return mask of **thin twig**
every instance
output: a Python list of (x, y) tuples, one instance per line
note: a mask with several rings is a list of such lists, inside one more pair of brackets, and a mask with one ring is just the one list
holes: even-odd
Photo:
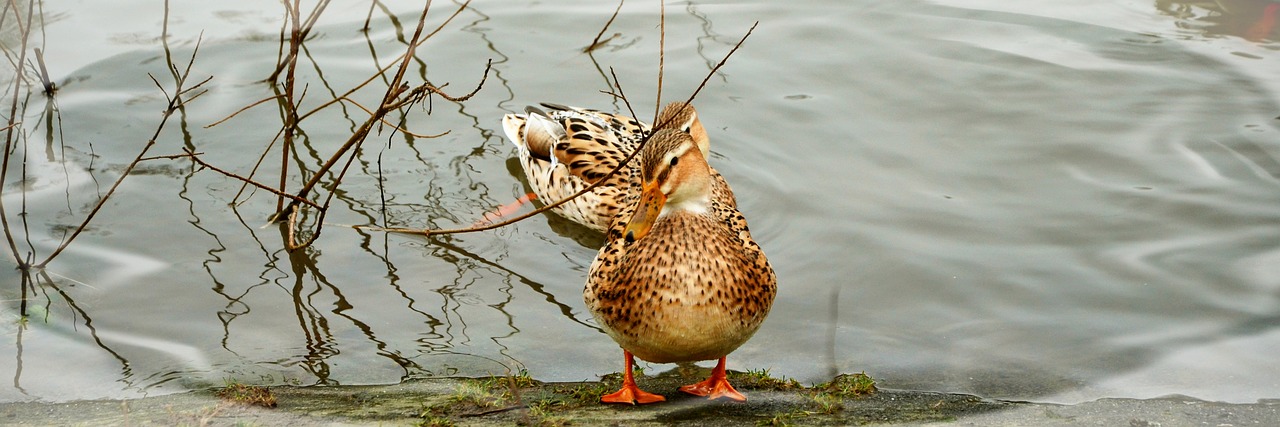
[[(160, 122), (150, 139), (131, 163), (125, 167), (120, 176), (94, 206), (75, 230), (49, 255), (34, 267), (43, 268), (69, 246), (76, 237), (86, 229), (89, 223), (103, 207), (109, 199), (137, 165), (141, 162), (148, 150), (154, 146), (169, 118), (185, 104), (184, 96), (200, 88), (212, 79), (212, 76), (190, 87), (184, 88), (199, 50), (202, 39), (202, 34), (197, 40), (196, 44), (185, 68), (175, 79), (175, 90), (173, 96), (168, 99), (168, 103)], [(197, 97), (206, 92), (195, 93), (190, 99)], [(152, 80), (156, 81), (153, 75), (148, 73)], [(177, 69), (171, 63), (170, 69)], [(157, 85), (163, 90), (157, 80)]]
[(746, 33), (734, 46), (710, 71), (685, 102), (686, 104), (690, 104), (697, 95), (706, 85), (709, 80), (742, 45), (745, 41), (753, 32), (757, 27), (760, 21), (755, 21)]
[[(289, 8), (289, 2), (286, 0), (282, 2), (288, 11), (292, 28), (289, 40), (289, 53), (284, 64), (285, 70), (284, 97), (279, 104), (283, 111), (284, 119), (279, 182), (280, 191), (286, 190), (289, 167), (290, 153), (293, 146), (293, 136), (297, 129), (298, 117), (296, 103), (294, 97), (296, 67), (300, 48), (302, 41), (302, 24), (300, 20), (300, 0), (294, 0), (293, 6)], [(278, 196), (276, 210), (280, 211), (284, 206), (284, 196)]]
[[(593, 190), (628, 165), (635, 156), (642, 151), (653, 133), (645, 135), (639, 142), (634, 150), (630, 153), (616, 166), (602, 177), (586, 186), (573, 194), (527, 213), (499, 222), (485, 225), (462, 228), (433, 230), (429, 229), (362, 227), (356, 228), (381, 230), (385, 231), (428, 236), (448, 234), (456, 234), (483, 231), (501, 227), (515, 223), (542, 213), (568, 202), (581, 195)], [(707, 75), (685, 102), (689, 104), (706, 85), (709, 80), (727, 61), (738, 49), (753, 32), (758, 24), (758, 20), (724, 57), (711, 69)], [(631, 107), (624, 93), (616, 75), (613, 74), (619, 97), (625, 102), (630, 111)], [(665, 128), (670, 117), (662, 122), (655, 122), (652, 128), (657, 129)]]
[(245, 106), (225, 117), (210, 124), (204, 126), (206, 129), (214, 127), (221, 124), (250, 109), (254, 107), (270, 101), (279, 99), (282, 95), (277, 95), (265, 98)]
[[(249, 172), (249, 177), (252, 178), (262, 166), (270, 152), (276, 143), (281, 138), (283, 131), (282, 127), (271, 140), (259, 156), (254, 165)], [(232, 199), (233, 205), (240, 198), (248, 187), (243, 185)]]
[(659, 0), (660, 6), (660, 30), (659, 61), (657, 91), (655, 99), (655, 107), (654, 120), (656, 120), (660, 111), (662, 95), (665, 58), (665, 1)]
[[(352, 148), (358, 145), (365, 139), (375, 123), (391, 110), (380, 107), (338, 150), (334, 155), (313, 174), (311, 179), (296, 193), (299, 197), (306, 197), (326, 172), (334, 166), (340, 157)], [(399, 69), (392, 80), (383, 99), (383, 106), (394, 106), (405, 105), (397, 98), (408, 90), (402, 82), (403, 76), (408, 67), (414, 51), (425, 39), (420, 35), (425, 24), (426, 14), (431, 2), (427, 2), (425, 6), (416, 31), (409, 44), (408, 51), (402, 58)], [(425, 85), (420, 88), (423, 94), (428, 93), (438, 93), (443, 96), (448, 95), (437, 91), (434, 86)], [(459, 97), (447, 97), (453, 100), (464, 100), (469, 98), (477, 92), (481, 86), (479, 83), (476, 90), (469, 94)], [(491, 59), (486, 67), (485, 76), (481, 79), (481, 84), (487, 79), (488, 72), (491, 68)], [(469, 4), (469, 1), (462, 4), (457, 12), (449, 18), (450, 20)], [(438, 32), (438, 28), (430, 34)], [(291, 209), (287, 206), (285, 210)]]
[(56, 85), (51, 81), (44, 59), (42, 50), (37, 47), (34, 51), (41, 81), (43, 85), (45, 95), (52, 97), (56, 90)]
[[(300, 0), (295, 0), (291, 6), (288, 0), (282, 0), (291, 26), (290, 43), (290, 52), (284, 60), (277, 63), (277, 67), (266, 80), (274, 83), (281, 73), (285, 72), (290, 62), (295, 62), (298, 52), (293, 48), (303, 42), (308, 36), (319, 16), (327, 6), (330, 0), (321, 0), (306, 19), (302, 22), (300, 14)], [(284, 40), (284, 27), (281, 31), (281, 39)], [(283, 53), (283, 42), (279, 51)]]
[(168, 160), (183, 158), (188, 158), (205, 154), (202, 152), (190, 152), (189, 149), (187, 153), (179, 154), (156, 156), (147, 157), (139, 159), (142, 162), (155, 160), (170, 159)]
[[(415, 133), (403, 128), (402, 126), (393, 123), (388, 120), (384, 116), (378, 120), (383, 124), (395, 130), (415, 138), (430, 139), (442, 137), (452, 132), (450, 129), (438, 134), (421, 134)], [(353, 99), (344, 97), (340, 98), (337, 98), (358, 108), (372, 116), (376, 113)]]
[(363, 26), (360, 31), (366, 33), (370, 30), (370, 25), (373, 12), (379, 2), (378, 0), (374, 0), (370, 2), (370, 7), (367, 13)]
[[(613, 67), (610, 67), (610, 75), (612, 76), (615, 83), (615, 87), (617, 90), (617, 95), (624, 103), (631, 117), (638, 117), (629, 101), (629, 99), (625, 94), (619, 82), (619, 79)], [(658, 125), (655, 122), (654, 125)]]
[[(403, 81), (409, 66), (416, 55), (416, 50), (420, 45), (443, 29), (446, 24), (468, 7), (469, 0), (460, 5), (458, 9), (442, 24), (431, 32), (424, 35), (425, 21), (431, 6), (431, 1), (427, 1), (405, 52), (400, 59), (399, 65), (390, 81), (379, 107), (353, 134), (312, 176), (310, 180), (299, 189), (297, 196), (305, 199), (324, 176), (349, 151), (353, 152), (335, 179), (334, 187), (341, 181), (356, 155), (356, 149), (366, 140), (374, 125), (378, 123), (391, 111), (418, 101), (423, 97), (435, 93), (455, 101), (462, 101), (468, 99), (477, 92), (484, 82), (491, 67), (491, 62), (487, 65), (484, 78), (472, 93), (459, 97), (450, 96), (442, 92), (440, 88), (428, 83), (412, 89)], [(273, 219), (287, 218), (286, 249), (293, 250), (309, 245), (320, 233), (323, 226), (324, 208), (320, 209), (320, 218), (310, 239), (300, 244), (294, 240), (297, 225), (298, 203), (293, 202), (275, 214)], [(326, 208), (332, 197), (334, 188), (330, 188), (331, 192), (324, 205)]]
[(625, 0), (620, 0), (618, 5), (612, 15), (602, 28), (595, 38), (593, 40), (591, 44), (583, 49), (583, 53), (589, 53), (605, 45), (610, 40), (617, 37), (620, 33), (616, 33), (608, 39), (602, 41), (601, 38), (618, 15), (621, 8)]
[[(312, 110), (300, 116), (300, 120), (304, 120), (308, 117), (331, 105), (341, 101), (337, 98), (347, 97), (363, 88), (377, 79), (382, 76), (392, 68), (402, 64), (409, 52), (407, 51), (392, 60), (364, 81), (360, 83), (341, 95), (318, 106)], [(431, 33), (422, 39), (424, 41), (431, 36), (439, 32), (463, 11), (469, 3), (469, 1), (461, 6), (450, 16), (446, 19)], [(484, 75), (482, 78), (481, 85), (487, 78), (488, 72), (493, 60), (490, 59)], [(437, 91), (436, 93), (443, 95), (448, 99), (447, 94)], [(443, 88), (444, 86), (437, 87), (433, 86), (438, 90)], [(478, 90), (480, 85), (476, 85)]]
[[(12, 153), (15, 140), (15, 125), (18, 116), (17, 112), (23, 80), (21, 69), (21, 64), (25, 63), (25, 58), (34, 17), (33, 13), (35, 1), (29, 1), (25, 26), (21, 19), (15, 16), (15, 22), (19, 27), (19, 32), (21, 39), (19, 56), (15, 66), (15, 77), (13, 81), (13, 94), (9, 108), (9, 126), (5, 128), (6, 135), (3, 160), (0, 166), (0, 183), (7, 179), (11, 156), (7, 153)], [(3, 202), (0, 200), (0, 219), (7, 242), (18, 266), (25, 266), (10, 228)], [(16, 14), (19, 6), (11, 0), (10, 5)], [(4, 186), (0, 184), (0, 195), (2, 195)]]
[(320, 206), (310, 200), (304, 199), (257, 182), (229, 171), (224, 170), (204, 161), (197, 156), (204, 154), (192, 152), (188, 149), (184, 149), (185, 153), (180, 155), (162, 156), (143, 160), (148, 160), (158, 158), (171, 158), (188, 157), (198, 164), (202, 167), (210, 169), (223, 175), (272, 193), (309, 206), (320, 208)]
[[(427, 236), (445, 234), (453, 234), (482, 231), (501, 227), (515, 223), (542, 213), (568, 202), (579, 196), (595, 189), (628, 165), (632, 158), (640, 153), (649, 140), (650, 135), (646, 135), (639, 142), (633, 151), (626, 156), (620, 163), (598, 180), (590, 183), (576, 193), (532, 211), (500, 222), (466, 228), (446, 229), (440, 230), (396, 228), (382, 229), (388, 231)], [(615, 84), (621, 94), (621, 84), (618, 82), (615, 74)]]

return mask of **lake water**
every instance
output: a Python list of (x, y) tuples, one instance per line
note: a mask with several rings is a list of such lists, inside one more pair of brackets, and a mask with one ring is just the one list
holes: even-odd
[[(1236, 403), (1280, 398), (1280, 97), (1280, 31), (1273, 27), (1280, 3), (1265, 1), (830, 1), (819, 2), (703, 1), (667, 3), (664, 101), (684, 99), (756, 20), (759, 27), (694, 101), (712, 137), (712, 164), (726, 176), (779, 276), (779, 298), (762, 330), (729, 358), (731, 370), (761, 369), (810, 383), (838, 373), (865, 371), (889, 388), (972, 393), (986, 397), (1068, 403), (1100, 398), (1181, 395)], [(584, 310), (580, 291), (600, 237), (550, 213), (489, 232), (428, 238), (355, 229), (346, 226), (464, 227), (527, 191), (501, 128), (501, 115), (544, 100), (616, 111), (626, 107), (604, 93), (612, 67), (640, 117), (650, 119), (656, 96), (658, 2), (627, 2), (605, 36), (618, 35), (588, 56), (584, 52), (617, 4), (594, 1), (497, 2), (476, 0), (422, 47), (406, 81), (430, 80), (456, 95), (472, 90), (490, 59), (494, 68), (475, 97), (459, 104), (440, 98), (389, 117), (426, 139), (382, 129), (367, 140), (336, 192), (316, 245), (294, 253), (284, 251), (281, 228), (265, 223), (277, 203), (268, 192), (238, 197), (239, 183), (183, 159), (146, 161), (134, 170), (81, 236), (46, 268), (47, 278), (24, 292), (18, 269), (0, 267), (0, 401), (126, 398), (217, 386), (230, 379), (257, 384), (385, 384), (418, 377), (496, 375), (522, 369), (545, 381), (585, 380), (622, 369), (621, 353)], [(171, 86), (160, 37), (164, 10), (151, 0), (48, 2), (36, 22), (44, 35), (34, 39), (59, 90), (50, 104), (41, 94), (19, 96), (20, 131), (3, 184), (5, 213), (19, 258), (41, 260), (81, 221), (152, 135), (160, 121), (165, 98), (147, 74)], [(263, 81), (276, 64), (282, 12), (278, 2), (173, 2), (168, 42), (175, 62), (184, 65), (201, 37), (192, 76), (210, 90), (170, 119), (148, 155), (177, 155), (187, 146), (221, 168), (246, 176), (281, 127), (280, 110), (270, 101), (214, 127), (207, 126), (275, 92)], [(373, 9), (371, 31), (361, 32), (369, 2), (337, 1), (325, 10), (299, 64), (298, 85), (306, 111), (358, 85), (403, 52), (422, 5), (398, 2)], [(368, 116), (353, 103), (328, 108), (303, 121), (287, 188), (295, 190)], [(276, 144), (256, 177), (277, 186), (281, 151)], [(385, 87), (381, 79), (350, 97), (365, 106), (377, 104)], [(442, 23), (458, 6), (438, 1), (427, 16), (428, 30)], [(18, 52), (13, 14), (0, 27), (7, 56)], [(15, 94), (6, 82), (4, 115)]]

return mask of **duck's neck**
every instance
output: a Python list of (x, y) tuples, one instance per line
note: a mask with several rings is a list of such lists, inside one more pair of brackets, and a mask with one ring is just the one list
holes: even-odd
[(702, 215), (708, 213), (711, 199), (709, 194), (703, 194), (698, 196), (692, 197), (677, 201), (669, 200), (663, 207), (659, 214), (658, 218), (660, 219), (669, 215), (682, 213), (685, 214)]

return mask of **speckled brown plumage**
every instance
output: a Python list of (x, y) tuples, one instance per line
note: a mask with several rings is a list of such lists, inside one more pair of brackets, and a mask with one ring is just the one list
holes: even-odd
[[(601, 402), (631, 404), (661, 402), (665, 397), (640, 390), (632, 376), (633, 357), (660, 363), (720, 359), (707, 380), (679, 388), (683, 392), (715, 399), (747, 400), (728, 383), (725, 368), (727, 355), (748, 340), (766, 318), (776, 293), (776, 276), (759, 246), (752, 240), (745, 218), (737, 209), (735, 196), (722, 176), (708, 164), (710, 138), (692, 106), (673, 102), (661, 111), (651, 132), (645, 124), (623, 116), (553, 104), (542, 104), (550, 113), (531, 107), (526, 115), (508, 114), (503, 119), (504, 130), (516, 146), (527, 177), (536, 194), (546, 201), (560, 200), (601, 179), (637, 148), (641, 150), (635, 158), (594, 190), (556, 208), (556, 212), (587, 227), (606, 232), (606, 241), (592, 264), (583, 296), (588, 309), (602, 327), (624, 350), (624, 380), (620, 391), (602, 396)], [(642, 148), (640, 142), (652, 132)]]
[[(591, 266), (584, 296), (587, 306), (600, 324), (622, 347), (641, 359), (662, 363), (716, 359), (727, 355), (750, 338), (765, 319), (776, 293), (776, 277), (762, 250), (751, 238), (745, 219), (735, 206), (716, 197), (707, 197), (706, 209), (683, 209), (667, 206), (644, 237), (629, 242), (624, 233), (638, 206), (636, 202), (623, 208), (610, 225), (606, 243)], [(697, 179), (696, 174), (710, 171), (699, 151), (686, 149), (693, 143), (687, 135), (658, 130), (641, 155), (642, 181), (657, 181), (665, 179)], [(663, 168), (674, 157), (679, 157), (683, 170), (677, 173)], [(673, 192), (685, 182), (676, 182), (669, 192)]]
[[(644, 136), (650, 132), (649, 125), (629, 117), (587, 109), (548, 103), (543, 103), (545, 110), (530, 107), (526, 114), (507, 114), (503, 120), (505, 133), (515, 145), (528, 181), (540, 200), (550, 202), (563, 199), (605, 176), (632, 152)], [(573, 221), (598, 231), (605, 231), (619, 211), (625, 206), (634, 202), (638, 194), (638, 172), (628, 165), (593, 190), (553, 209), (557, 213)], [(691, 135), (706, 156), (709, 142), (693, 107), (682, 103), (671, 103), (664, 108), (655, 122)], [(715, 197), (727, 204), (737, 206), (732, 191), (719, 173), (712, 170)]]

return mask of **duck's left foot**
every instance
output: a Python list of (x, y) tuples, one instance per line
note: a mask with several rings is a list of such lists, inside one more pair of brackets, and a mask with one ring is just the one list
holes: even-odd
[(697, 396), (704, 396), (712, 400), (725, 398), (741, 402), (747, 400), (746, 396), (736, 391), (729, 383), (726, 379), (713, 377), (698, 383), (680, 387), (680, 391)]
[(721, 358), (717, 366), (713, 371), (711, 376), (707, 379), (701, 382), (680, 387), (679, 391), (698, 396), (704, 396), (711, 400), (725, 398), (737, 401), (742, 402), (747, 400), (746, 396), (740, 393), (733, 388), (728, 381), (725, 370), (725, 358)]
[(528, 204), (537, 199), (536, 193), (528, 193), (515, 200), (515, 201), (499, 207), (489, 212), (485, 213), (482, 219), (476, 221), (471, 225), (474, 227), (486, 226), (499, 221), (508, 216), (518, 211), (523, 205)]
[(665, 397), (655, 394), (642, 391), (633, 383), (630, 384), (624, 384), (619, 391), (601, 397), (601, 403), (611, 403), (628, 404), (632, 405), (656, 403), (665, 401)]

